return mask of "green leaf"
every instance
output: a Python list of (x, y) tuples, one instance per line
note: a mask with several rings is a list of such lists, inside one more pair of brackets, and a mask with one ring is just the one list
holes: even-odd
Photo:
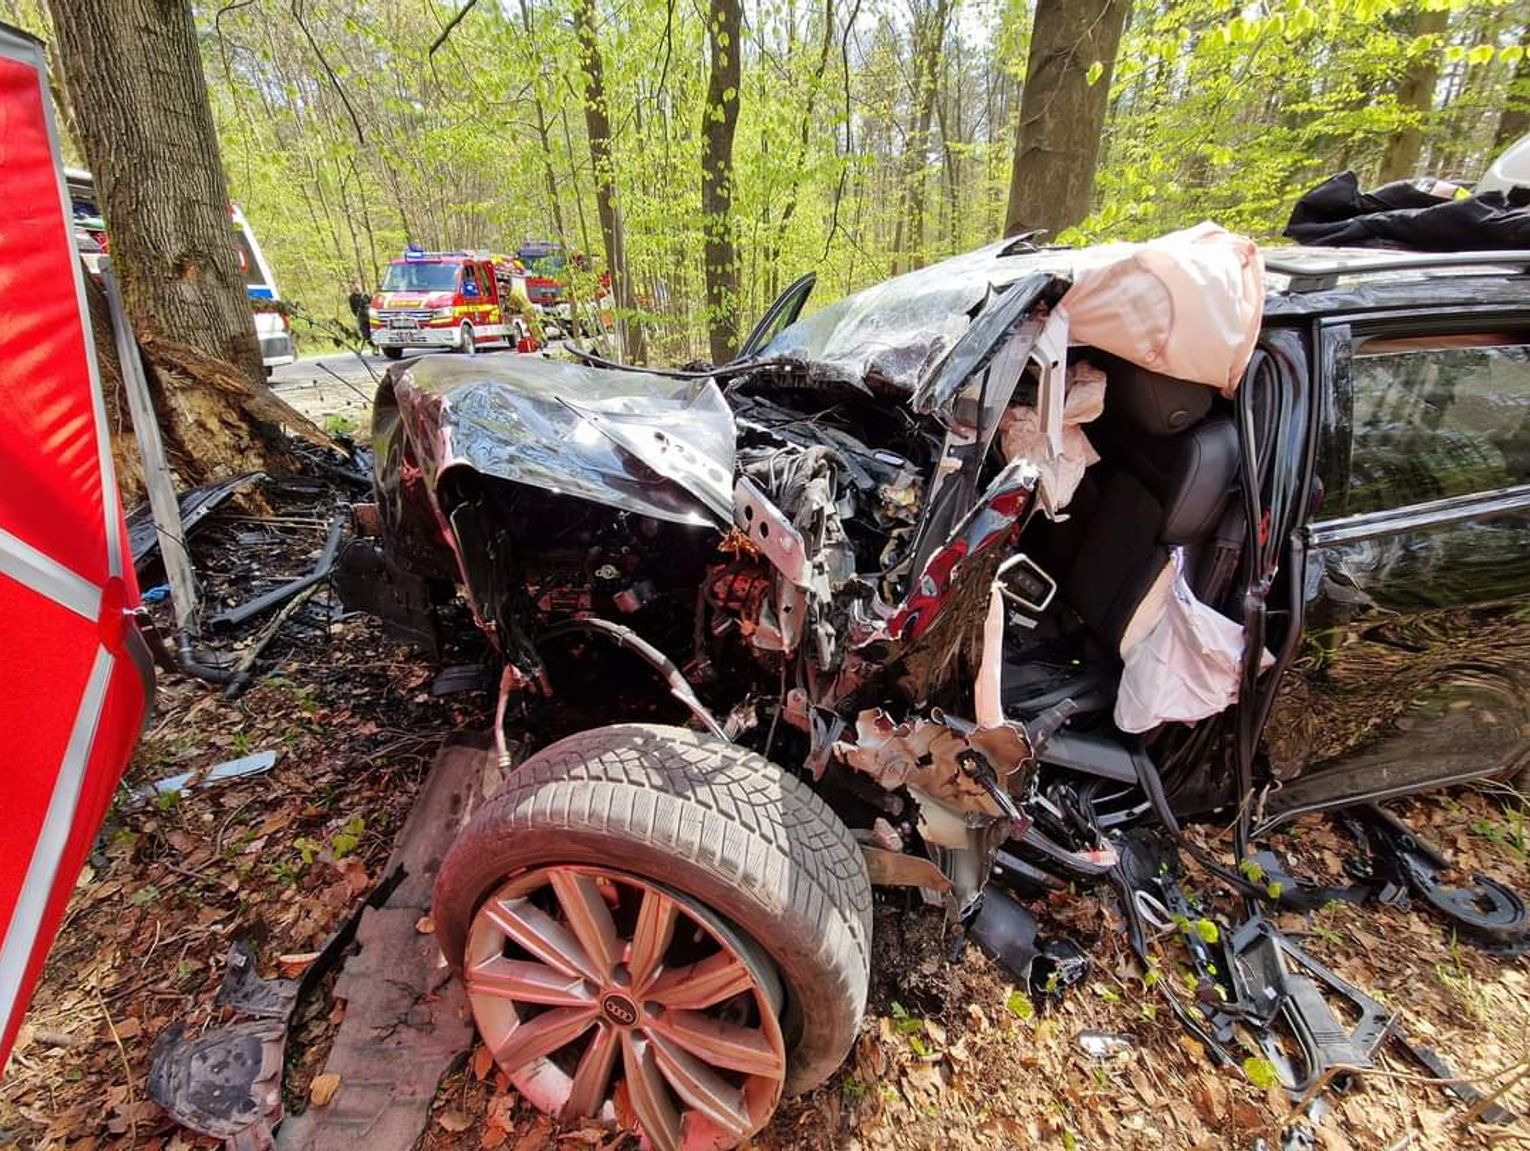
[(1524, 46), (1517, 44), (1512, 44), (1501, 49), (1498, 54), (1503, 63), (1511, 67), (1516, 66), (1524, 56)]
[(1195, 930), (1198, 937), (1207, 944), (1216, 943), (1219, 939), (1219, 929), (1213, 921), (1201, 917), (1195, 923)]
[(1471, 49), (1467, 54), (1467, 60), (1470, 65), (1479, 66), (1490, 62), (1495, 54), (1495, 47), (1491, 44), (1479, 44)]
[(1242, 1069), (1246, 1077), (1252, 1085), (1261, 1090), (1267, 1089), (1278, 1082), (1278, 1075), (1274, 1066), (1270, 1061), (1257, 1057), (1248, 1057), (1242, 1061)]
[(1239, 872), (1252, 883), (1257, 884), (1262, 883), (1264, 876), (1263, 868), (1252, 858), (1244, 858), (1238, 865)]
[(1023, 991), (1016, 989), (1011, 992), (1005, 1003), (1006, 1010), (1015, 1017), (1024, 1020), (1029, 1020), (1034, 1016), (1035, 1010), (1032, 1001)]
[(1103, 75), (1104, 67), (1102, 61), (1096, 60), (1089, 67), (1085, 74), (1086, 84), (1090, 87), (1095, 86)]

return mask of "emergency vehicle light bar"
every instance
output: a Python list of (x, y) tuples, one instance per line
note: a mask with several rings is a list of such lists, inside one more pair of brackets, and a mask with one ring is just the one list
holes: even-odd
[(474, 251), (461, 250), (453, 251), (427, 251), (416, 245), (410, 245), (404, 250), (403, 258), (406, 262), (426, 262), (455, 259), (467, 259), (488, 260), (494, 258), (492, 253), (485, 249)]

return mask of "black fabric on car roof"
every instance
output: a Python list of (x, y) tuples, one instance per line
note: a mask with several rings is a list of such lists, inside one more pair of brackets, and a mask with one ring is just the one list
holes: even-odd
[(1530, 248), (1530, 189), (1516, 189), (1507, 197), (1498, 191), (1449, 199), (1436, 193), (1441, 182), (1430, 180), (1392, 182), (1362, 193), (1356, 173), (1347, 170), (1325, 181), (1298, 200), (1283, 234), (1303, 245), (1343, 247), (1384, 247), (1428, 251), (1508, 250)]

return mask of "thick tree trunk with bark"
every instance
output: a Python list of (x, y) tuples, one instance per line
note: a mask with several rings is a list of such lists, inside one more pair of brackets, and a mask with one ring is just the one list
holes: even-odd
[(949, 0), (935, 0), (933, 6), (924, 10), (916, 20), (913, 44), (913, 63), (914, 82), (912, 116), (903, 156), (900, 184), (900, 212), (894, 239), (893, 273), (921, 266), (924, 234), (924, 210), (930, 127), (934, 113), (945, 31), (949, 10)]
[(261, 356), (229, 217), (229, 201), (191, 12), (187, 0), (50, 0), (76, 130), (89, 163), (109, 230), (112, 260), (130, 320), (157, 376), (159, 416), (181, 478), (194, 485), (241, 470), (279, 464), (286, 450), (281, 424), (327, 443), (321, 432), (275, 397), (265, 385)]
[(1517, 63), (1508, 87), (1507, 98), (1495, 133), (1494, 150), (1501, 151), (1523, 136), (1530, 133), (1530, 24), (1520, 35), (1519, 45), (1525, 51)]
[(739, 109), (741, 0), (712, 0), (707, 29), (710, 63), (707, 97), (703, 113), (701, 168), (701, 192), (707, 320), (711, 361), (720, 365), (736, 354), (739, 337), (739, 265), (732, 220), (733, 169), (733, 144)]
[(627, 263), (611, 153), (611, 127), (604, 84), (603, 63), (596, 35), (594, 0), (575, 0), (574, 17), (585, 84), (585, 109), (587, 133), (595, 177), (597, 208), (608, 267), (620, 316), (618, 324), (623, 356), (641, 363), (646, 357), (642, 327), (632, 317), (634, 302), (631, 278)]
[[(1378, 183), (1385, 183), (1414, 176), (1422, 153), (1427, 119), (1432, 109), (1434, 93), (1439, 79), (1441, 44), (1435, 43), (1422, 51), (1411, 60), (1398, 86), (1397, 101), (1400, 108), (1409, 114), (1411, 122), (1399, 130), (1388, 143), (1378, 174)], [(1447, 10), (1434, 11), (1425, 9), (1415, 15), (1403, 40), (1423, 36), (1442, 37), (1447, 30), (1449, 14)]]
[[(1130, 5), (1129, 0), (1038, 0), (1022, 96), (1005, 227), (1006, 236), (1037, 227), (1053, 233), (1080, 223), (1089, 213), (1114, 63)], [(1099, 73), (1091, 77), (1093, 65), (1100, 65)]]

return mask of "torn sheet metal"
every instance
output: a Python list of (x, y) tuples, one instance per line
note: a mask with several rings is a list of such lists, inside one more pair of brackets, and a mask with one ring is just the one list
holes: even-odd
[[(179, 502), (182, 534), (188, 538), (206, 518), (229, 498), (243, 488), (266, 477), (264, 472), (254, 471), (190, 490), (181, 496)], [(159, 549), (159, 540), (150, 504), (144, 503), (127, 516), (129, 546), (135, 567), (143, 566)]]
[(141, 785), (133, 790), (132, 795), (137, 802), (180, 792), (189, 788), (202, 788), (228, 780), (261, 773), (270, 770), (277, 760), (277, 751), (264, 751), (222, 762), (203, 772), (186, 772)]
[(871, 776), (884, 788), (910, 787), (958, 810), (996, 817), (1013, 817), (1015, 810), (1006, 790), (1009, 777), (1031, 760), (1030, 744), (1017, 724), (983, 729), (933, 709), (928, 719), (918, 718), (900, 722), (879, 707), (861, 712), (856, 719), (856, 741), (841, 740), (833, 746), (834, 755), (848, 765)]
[[(926, 562), (904, 601), (886, 624), (888, 635), (910, 643), (929, 629), (945, 609), (954, 586), (966, 565), (1009, 535), (1031, 507), (1031, 499), (1039, 474), (1027, 460), (1017, 460), (1006, 466), (989, 485), (984, 494)], [(985, 612), (987, 592), (984, 588)]]
[(912, 403), (917, 411), (931, 412), (943, 408), (982, 371), (992, 362), (1013, 331), (1020, 326), (1054, 282), (1054, 277), (1044, 273), (1034, 273), (993, 292), (957, 342), (913, 394)]

